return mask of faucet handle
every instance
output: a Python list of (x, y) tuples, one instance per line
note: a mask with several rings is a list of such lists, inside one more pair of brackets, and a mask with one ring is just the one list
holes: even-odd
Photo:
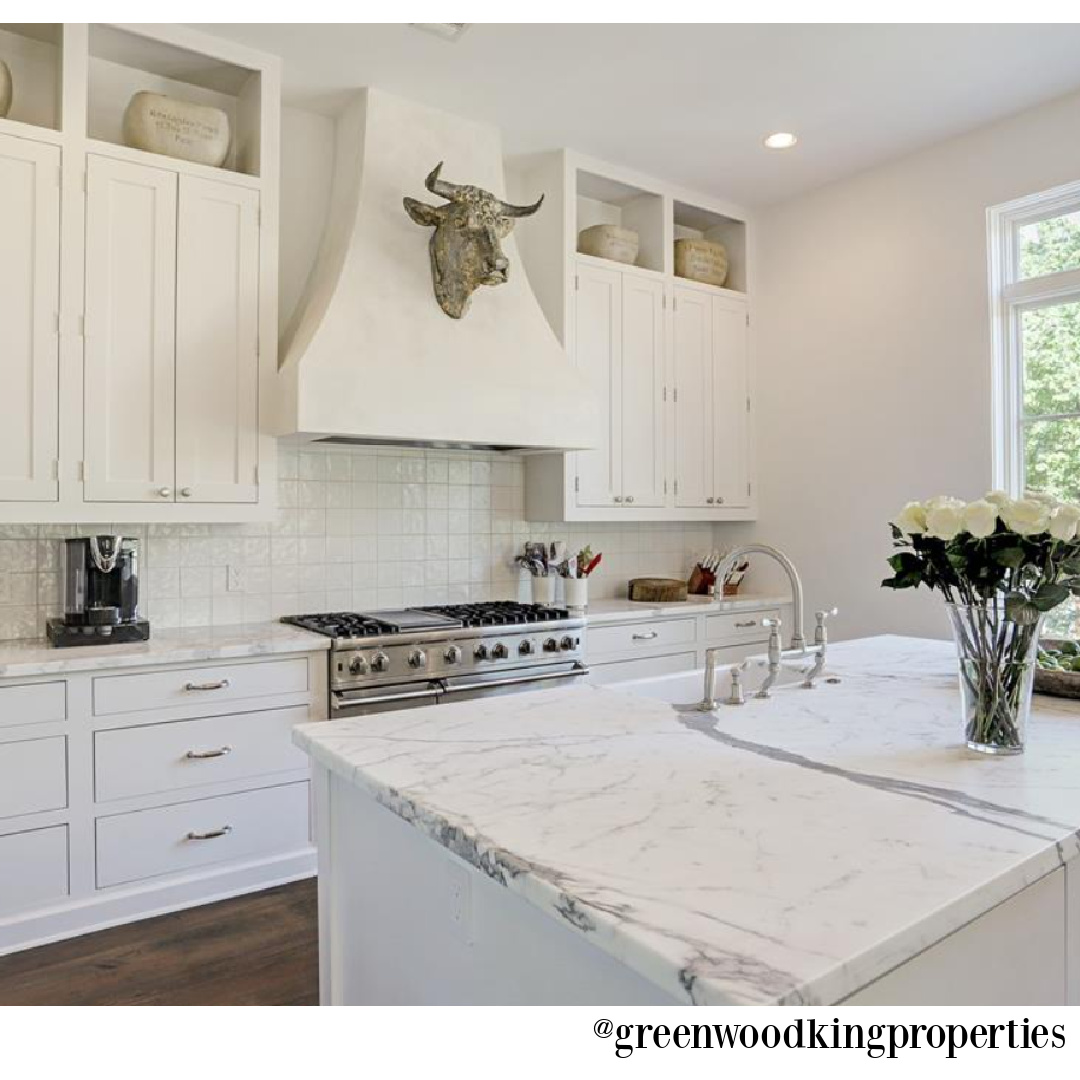
[(815, 640), (815, 644), (825, 644), (827, 641), (826, 620), (831, 616), (835, 616), (838, 612), (838, 608), (834, 606), (830, 609), (826, 610), (819, 610), (815, 612), (816, 623)]
[(761, 621), (761, 625), (764, 627), (774, 627), (779, 628), (782, 624), (782, 620), (779, 618), (764, 617)]

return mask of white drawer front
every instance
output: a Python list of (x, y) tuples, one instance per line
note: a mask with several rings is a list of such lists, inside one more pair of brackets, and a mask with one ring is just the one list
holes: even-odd
[(147, 673), (96, 677), (93, 681), (93, 710), (95, 715), (111, 715), (182, 706), (197, 706), (216, 711), (219, 704), (289, 693), (302, 692), (308, 690), (308, 667), (306, 658), (291, 658), (244, 664), (227, 664)]
[(67, 779), (66, 738), (62, 736), (13, 742), (0, 743), (0, 819), (62, 808), (67, 806)]
[(19, 684), (0, 687), (0, 727), (62, 721), (66, 719), (66, 683), (60, 681), (34, 684)]
[(303, 849), (309, 845), (308, 782), (303, 782), (100, 818), (96, 822), (97, 856), (97, 883), (99, 888), (240, 860)]
[[(780, 609), (771, 609), (766, 611), (732, 612), (708, 616), (706, 622), (707, 643), (712, 644), (766, 642), (769, 635), (769, 628), (763, 625), (763, 620), (780, 618)], [(785, 643), (790, 634), (784, 633)]]
[(696, 653), (690, 652), (679, 654), (618, 661), (591, 665), (588, 681), (595, 685), (607, 685), (628, 680), (665, 675), (694, 669), (696, 665)]
[(588, 629), (587, 642), (589, 658), (640, 651), (653, 651), (671, 646), (693, 645), (696, 639), (697, 622), (694, 618), (660, 620), (619, 625), (603, 625)]
[(95, 735), (95, 798), (100, 802), (250, 778), (306, 768), (307, 756), (291, 743), (292, 727), (309, 719), (306, 705), (288, 708), (219, 717), (98, 731)]
[(0, 915), (28, 909), (67, 896), (69, 890), (67, 825), (0, 836)]

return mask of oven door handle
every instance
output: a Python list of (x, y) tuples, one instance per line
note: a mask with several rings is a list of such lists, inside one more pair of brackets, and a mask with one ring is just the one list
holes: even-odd
[(573, 669), (554, 672), (538, 673), (520, 677), (511, 677), (459, 685), (447, 682), (444, 692), (448, 694), (480, 691), (493, 688), (512, 686), (524, 686), (536, 682), (582, 677), (589, 674), (589, 669), (583, 665), (576, 665)]
[(390, 693), (382, 695), (350, 697), (348, 691), (335, 691), (331, 696), (331, 708), (337, 710), (358, 706), (389, 704), (405, 700), (414, 700), (437, 697), (439, 692), (438, 687), (430, 686), (425, 689)]

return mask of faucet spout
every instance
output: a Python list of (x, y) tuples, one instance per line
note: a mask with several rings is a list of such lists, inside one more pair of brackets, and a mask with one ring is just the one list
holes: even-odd
[(778, 549), (762, 543), (751, 543), (737, 547), (727, 555), (716, 571), (716, 579), (720, 587), (733, 567), (747, 555), (758, 554), (768, 556), (778, 563), (787, 575), (791, 587), (793, 610), (793, 627), (790, 645), (791, 650), (805, 651), (806, 643), (803, 631), (804, 603), (802, 583), (797, 571), (790, 558)]

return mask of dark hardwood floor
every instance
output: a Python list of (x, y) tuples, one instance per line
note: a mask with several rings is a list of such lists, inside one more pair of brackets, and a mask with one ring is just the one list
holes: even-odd
[(0, 957), (0, 1005), (318, 1005), (317, 911), (315, 880), (311, 879), (261, 892), (171, 914)]

